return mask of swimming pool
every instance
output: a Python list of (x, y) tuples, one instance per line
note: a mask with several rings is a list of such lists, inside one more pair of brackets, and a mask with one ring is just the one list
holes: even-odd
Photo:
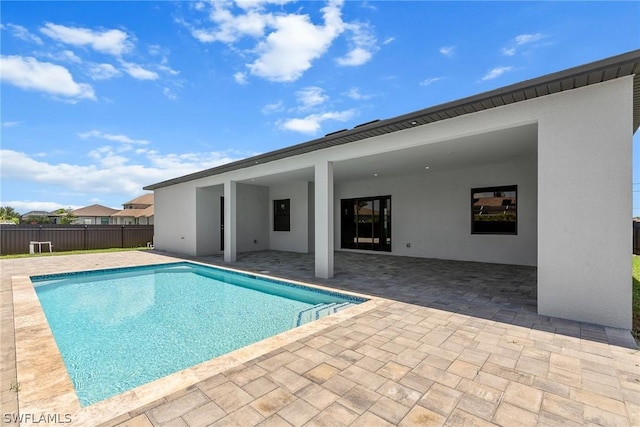
[(303, 286), (278, 280), (186, 262), (157, 265), (30, 277), (81, 404), (85, 406), (269, 337), (367, 300), (362, 298)]

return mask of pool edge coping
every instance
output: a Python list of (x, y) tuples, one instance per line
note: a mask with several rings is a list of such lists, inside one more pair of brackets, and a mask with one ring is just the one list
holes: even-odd
[[(112, 420), (237, 366), (351, 318), (369, 311), (386, 303), (386, 299), (353, 292), (333, 289), (325, 286), (215, 265), (190, 260), (185, 262), (306, 287), (333, 293), (339, 293), (367, 300), (339, 312), (289, 330), (145, 384), (85, 407), (81, 406), (42, 308), (29, 275), (15, 275), (11, 277), (12, 293), (14, 304), (14, 318), (17, 380), (20, 387), (18, 402), (21, 414), (31, 414), (37, 418), (40, 414), (57, 415), (61, 420), (68, 415), (71, 419), (70, 425), (99, 424)], [(76, 270), (80, 272), (95, 270)]]

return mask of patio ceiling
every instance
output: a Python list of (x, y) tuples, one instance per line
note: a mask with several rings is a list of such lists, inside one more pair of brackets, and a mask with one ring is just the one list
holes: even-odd
[[(516, 159), (536, 157), (537, 153), (537, 124), (528, 125), (460, 138), (367, 156), (334, 162), (334, 183), (374, 178), (376, 176), (386, 178), (400, 176), (424, 174), (456, 169), (461, 169), (483, 164), (504, 162)], [(310, 167), (298, 170), (244, 180), (243, 183), (266, 186), (275, 185), (289, 181), (314, 181), (314, 170)]]

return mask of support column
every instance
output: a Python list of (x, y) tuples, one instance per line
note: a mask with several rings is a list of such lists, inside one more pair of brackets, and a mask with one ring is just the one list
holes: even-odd
[(236, 262), (236, 244), (237, 218), (236, 214), (237, 194), (237, 183), (234, 181), (225, 181), (224, 186), (224, 262)]
[(315, 164), (315, 273), (316, 277), (327, 279), (333, 277), (334, 273), (334, 202), (333, 165), (331, 162), (323, 161)]

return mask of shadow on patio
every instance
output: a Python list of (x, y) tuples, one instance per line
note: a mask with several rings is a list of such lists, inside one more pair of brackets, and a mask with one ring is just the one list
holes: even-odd
[(345, 252), (335, 252), (335, 277), (328, 280), (316, 278), (314, 274), (314, 255), (270, 250), (238, 254), (237, 260), (234, 264), (224, 263), (222, 256), (200, 257), (194, 259), (202, 262), (271, 275), (384, 298), (524, 327), (635, 349), (635, 344), (629, 332), (601, 326), (545, 316), (537, 315), (536, 276), (536, 267), (380, 255)]

